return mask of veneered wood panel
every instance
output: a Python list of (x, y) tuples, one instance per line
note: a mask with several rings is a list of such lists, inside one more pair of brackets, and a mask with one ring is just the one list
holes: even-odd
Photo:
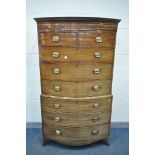
[[(114, 47), (110, 46), (106, 46), (101, 48), (99, 47), (93, 47), (87, 48), (89, 47), (83, 48), (71, 48), (63, 47), (65, 48), (59, 47), (40, 47), (40, 61), (43, 62), (72, 62), (79, 61), (77, 62), (86, 61), (94, 61), (99, 62), (101, 61), (107, 63), (113, 63), (114, 55)], [(55, 57), (53, 56), (54, 52), (58, 52), (59, 57)], [(100, 53), (100, 57), (97, 57), (95, 56), (95, 52), (99, 52)]]
[[(59, 112), (60, 111), (66, 113), (72, 113), (76, 112), (81, 113), (90, 113), (90, 114), (95, 112), (102, 111), (107, 111), (111, 109), (112, 103), (112, 97), (110, 94), (109, 96), (100, 98), (92, 99), (85, 99), (83, 98), (82, 100), (76, 99), (58, 99), (57, 97), (57, 99), (50, 97), (41, 96), (42, 104), (42, 111), (50, 113), (54, 112), (55, 113)], [(60, 108), (55, 108), (55, 104), (60, 106), (58, 107)], [(98, 104), (100, 106), (95, 107), (94, 104)]]
[[(45, 46), (72, 46), (70, 47), (75, 46), (75, 47), (82, 46), (88, 46), (86, 47), (93, 46), (101, 47), (104, 46), (115, 46), (115, 36), (116, 32), (114, 31), (103, 31), (100, 30), (96, 31), (90, 31), (66, 32), (57, 31), (53, 32), (48, 32), (50, 33), (44, 32), (40, 32), (39, 35), (39, 41), (40, 45)], [(102, 42), (98, 43), (96, 40), (96, 37), (100, 37), (102, 38)], [(56, 35), (59, 39), (59, 41), (53, 41), (53, 37), (55, 37)]]
[[(44, 32), (40, 33), (39, 34), (39, 39), (40, 45), (45, 46), (61, 46), (66, 45), (75, 46), (76, 44), (76, 33), (72, 32), (73, 33), (58, 32), (60, 33), (54, 32), (50, 33)], [(60, 40), (56, 42), (53, 41), (53, 37), (55, 37), (55, 36), (59, 37)]]
[[(46, 124), (51, 125), (57, 125), (74, 127), (91, 126), (95, 125), (102, 124), (110, 122), (111, 114), (111, 110), (107, 110), (109, 111), (99, 111), (92, 113), (85, 113), (87, 112), (81, 113), (64, 113), (61, 111), (55, 112), (57, 113), (51, 112), (53, 113), (48, 113), (43, 111), (42, 113), (43, 117), (43, 120)], [(54, 121), (55, 117), (59, 117), (60, 119), (60, 121)], [(96, 119), (94, 122), (95, 117)]]
[(89, 23), (76, 23), (78, 22), (72, 23), (62, 22), (60, 23), (48, 22), (38, 23), (38, 28), (39, 32), (49, 32), (53, 30), (59, 30), (63, 31), (68, 30), (68, 31), (81, 30), (115, 30), (115, 32), (117, 28), (117, 24), (115, 23), (92, 23), (94, 22), (87, 24)]
[[(84, 81), (96, 79), (112, 79), (112, 74), (113, 64), (107, 64), (102, 62), (94, 63), (96, 62), (90, 63), (77, 63), (79, 62), (71, 63), (55, 63), (57, 62), (49, 64), (45, 63), (41, 63), (40, 65), (41, 71), (41, 77), (42, 79), (51, 80), (56, 80), (73, 81)], [(57, 74), (54, 73), (54, 69), (59, 69), (59, 73)], [(99, 72), (101, 73), (95, 74), (94, 71), (95, 69), (99, 69)]]
[[(111, 87), (112, 81), (110, 80), (103, 80), (105, 81), (98, 80), (82, 82), (70, 82), (56, 81), (42, 80), (41, 85), (42, 83), (42, 94), (51, 95), (51, 96), (72, 97), (81, 97), (98, 96), (102, 96), (111, 94)], [(54, 90), (54, 86), (58, 86), (60, 87), (60, 91), (56, 91)], [(98, 91), (94, 91), (93, 88), (95, 86), (99, 86), (99, 90)]]
[[(107, 139), (107, 138), (109, 135), (109, 124), (93, 126), (89, 127), (64, 127), (56, 125), (54, 125), (48, 126), (48, 125), (44, 123), (43, 132), (44, 130), (44, 135), (47, 139), (54, 140), (63, 144), (71, 146), (80, 146), (89, 144), (97, 141), (102, 139)], [(62, 133), (61, 135), (57, 135), (55, 134), (56, 130), (60, 130)], [(98, 130), (98, 133), (95, 135), (92, 134), (93, 130)]]
[[(100, 47), (105, 46), (114, 46), (115, 44), (115, 36), (116, 32), (110, 31), (102, 31), (98, 30), (100, 31), (85, 31), (79, 32), (79, 45), (82, 46), (90, 46), (88, 45)], [(97, 41), (96, 43), (96, 37), (100, 37), (102, 38), (102, 42), (98, 43)]]

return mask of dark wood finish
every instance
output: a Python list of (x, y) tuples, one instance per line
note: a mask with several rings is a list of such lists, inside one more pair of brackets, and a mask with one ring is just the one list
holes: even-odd
[(89, 23), (88, 22), (92, 23), (93, 22), (97, 22), (97, 23), (101, 22), (108, 23), (106, 22), (117, 24), (115, 23), (119, 23), (121, 20), (119, 19), (107, 18), (91, 17), (43, 17), (39, 18), (34, 18), (34, 19), (37, 23), (44, 22), (58, 22), (56, 23), (63, 22), (74, 22), (78, 23), (81, 22), (85, 22)]
[(110, 126), (111, 119), (112, 99), (112, 80), (113, 74), (114, 54), (117, 26), (120, 20), (118, 19), (87, 17), (50, 17), (46, 18), (35, 18), (38, 28), (39, 57), (40, 62), (41, 96), (42, 127), (43, 135), (43, 145), (47, 144), (50, 139), (66, 145), (77, 146), (87, 145), (97, 141), (101, 141), (108, 145), (109, 145)]
[(93, 30), (91, 29), (96, 30), (117, 30), (117, 24), (115, 23), (109, 23), (103, 24), (102, 22), (100, 23), (94, 23), (96, 22), (92, 23), (92, 22), (89, 24), (85, 22), (79, 22), (81, 23), (74, 22), (70, 23), (66, 22), (59, 22), (59, 24), (55, 22), (42, 22), (38, 24), (39, 30), (39, 32), (49, 32), (54, 30), (55, 32), (56, 30), (63, 31), (61, 30), (70, 31), (79, 30), (83, 30), (87, 31), (88, 30)]

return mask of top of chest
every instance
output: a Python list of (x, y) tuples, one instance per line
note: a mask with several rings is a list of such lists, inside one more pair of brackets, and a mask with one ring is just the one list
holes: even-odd
[(48, 17), (44, 18), (34, 18), (38, 25), (38, 29), (39, 31), (58, 30), (117, 30), (117, 26), (120, 21), (120, 19), (105, 18), (91, 17)]

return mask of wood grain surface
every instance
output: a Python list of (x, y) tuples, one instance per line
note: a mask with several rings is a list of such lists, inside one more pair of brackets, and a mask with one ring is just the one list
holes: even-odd
[[(114, 54), (114, 47), (110, 46), (106, 46), (104, 47), (93, 47), (77, 48), (71, 48), (63, 47), (65, 48), (57, 47), (40, 47), (40, 61), (43, 62), (82, 62), (80, 61), (89, 62), (87, 61), (96, 62), (100, 62), (109, 63), (113, 64)], [(54, 52), (58, 52), (60, 56), (56, 57), (53, 56)], [(100, 57), (95, 57), (95, 52), (99, 52), (100, 53)]]
[[(105, 64), (101, 62), (87, 63), (77, 63), (79, 62), (71, 63), (60, 63), (54, 62), (56, 63), (47, 64), (49, 63), (42, 63), (40, 64), (41, 72), (41, 77), (42, 79), (51, 80), (55, 80), (72, 81), (82, 81), (95, 80), (99, 80), (103, 79), (107, 80), (108, 79), (112, 79), (112, 73), (113, 65), (111, 64)], [(59, 68), (60, 72), (60, 73), (57, 74), (53, 73), (53, 71), (55, 68)], [(99, 69), (100, 71), (100, 73), (96, 74), (94, 72), (95, 69)]]
[[(57, 99), (50, 97), (41, 96), (42, 106), (42, 111), (48, 112), (51, 113), (53, 112), (56, 113), (60, 111), (64, 113), (77, 113), (75, 112), (82, 113), (94, 113), (100, 111), (107, 111), (111, 109), (112, 107), (112, 95), (108, 95), (110, 96), (104, 97), (93, 99), (85, 99), (83, 98), (82, 100), (76, 99), (77, 100), (73, 99)], [(55, 104), (60, 106), (58, 107), (60, 108), (55, 108)], [(94, 107), (94, 104), (98, 104), (99, 106)]]
[[(77, 127), (64, 127), (56, 125), (50, 126), (44, 124), (43, 130), (45, 135), (45, 138), (49, 139), (54, 140), (63, 144), (71, 146), (78, 146), (87, 145), (102, 139), (102, 140), (107, 138), (109, 135), (109, 124), (100, 125), (88, 127), (81, 127), (83, 128)], [(56, 130), (60, 130), (62, 133), (62, 135), (56, 135), (55, 132)], [(93, 135), (92, 132), (94, 130), (98, 130), (98, 134), (97, 135)]]
[[(105, 111), (99, 111), (92, 113), (88, 112), (90, 113), (83, 112), (85, 113), (64, 113), (59, 110), (59, 111), (55, 113), (50, 111), (48, 112), (42, 112), (43, 118), (43, 120), (46, 124), (51, 125), (57, 125), (73, 127), (91, 126), (95, 125), (102, 124), (110, 122), (111, 114), (111, 110)], [(55, 117), (59, 117), (60, 121), (55, 121)]]
[(117, 30), (117, 24), (115, 23), (89, 23), (83, 22), (79, 23), (75, 22), (69, 23), (65, 22), (61, 22), (57, 23), (59, 22), (52, 23), (46, 22), (41, 22), (43, 23), (39, 23), (38, 26), (39, 32), (49, 32), (55, 30), (59, 30), (63, 31), (66, 30), (70, 31), (79, 30)]
[[(110, 80), (95, 80), (91, 81), (77, 82), (58, 81), (42, 80), (42, 93), (47, 95), (58, 96), (67, 97), (65, 96), (72, 97), (83, 97), (96, 96), (100, 96), (107, 95), (111, 94), (111, 85), (112, 81)], [(55, 86), (58, 86), (62, 89), (59, 91), (55, 91), (54, 88)], [(93, 88), (95, 86), (99, 86), (99, 90), (98, 91), (94, 91)]]
[[(96, 46), (100, 47), (105, 46), (114, 46), (115, 44), (115, 31), (104, 31), (101, 30), (97, 31), (88, 31), (70, 32), (64, 32), (60, 31), (50, 32), (43, 32), (39, 33), (39, 44), (43, 46), (62, 46), (66, 45), (71, 46)], [(52, 41), (52, 39), (54, 36), (58, 36), (60, 40), (56, 42)], [(102, 38), (102, 42), (99, 42), (101, 43), (96, 42), (96, 37), (100, 37)]]
[(119, 19), (84, 17), (50, 17), (46, 18), (34, 18), (37, 22), (38, 30), (39, 55), (40, 67), (41, 91), (41, 104), (43, 136), (43, 144), (46, 144), (50, 139), (66, 145), (75, 146), (80, 146), (89, 144), (100, 140), (104, 140), (108, 143), (109, 139), (112, 105), (112, 87), (113, 69), (115, 49), (117, 26), (120, 20)]

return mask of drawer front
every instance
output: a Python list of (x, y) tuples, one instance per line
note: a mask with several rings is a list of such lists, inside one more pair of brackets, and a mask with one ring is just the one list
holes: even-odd
[(64, 113), (60, 111), (56, 112), (57, 113), (51, 112), (53, 113), (42, 112), (43, 117), (43, 121), (48, 125), (53, 125), (70, 126), (78, 127), (83, 126), (90, 126), (95, 125), (102, 124), (110, 122), (111, 114), (111, 110), (107, 111), (101, 112), (87, 113)]
[(67, 33), (63, 32), (55, 33), (57, 32), (53, 33), (55, 32), (51, 33), (43, 32), (41, 33), (39, 33), (39, 41), (40, 45), (45, 46), (61, 46), (66, 45), (75, 46), (76, 44), (76, 33)]
[(115, 42), (115, 36), (116, 32), (114, 31), (82, 31), (78, 32), (43, 32), (39, 33), (39, 41), (40, 45), (45, 46), (65, 46), (63, 45), (72, 46), (88, 46), (86, 47), (95, 46), (99, 47), (108, 46), (113, 46), (114, 48)]
[(111, 94), (111, 87), (112, 81), (110, 80), (106, 80), (102, 81), (98, 80), (82, 82), (72, 82), (56, 81), (42, 80), (42, 94), (44, 94), (53, 96), (66, 97), (66, 96), (71, 97), (81, 97), (102, 96)]
[(45, 137), (49, 137), (48, 138), (64, 144), (67, 145), (75, 146), (79, 146), (89, 144), (94, 142), (108, 137), (109, 133), (109, 124), (104, 124), (106, 125), (102, 125), (87, 127), (81, 127), (83, 128), (75, 127), (70, 127), (54, 126), (50, 126), (44, 125), (43, 129)]
[(112, 31), (95, 31), (97, 32), (93, 31), (80, 31), (79, 34), (79, 45), (82, 46), (98, 46), (98, 47), (102, 46), (100, 47), (105, 46), (113, 46), (114, 48), (115, 42), (115, 37), (116, 33)]
[(50, 97), (41, 96), (42, 104), (42, 111), (50, 113), (54, 112), (55, 113), (60, 112), (58, 111), (72, 113), (76, 112), (81, 113), (93, 113), (99, 111), (107, 111), (111, 109), (112, 103), (112, 97), (110, 94), (109, 96), (100, 98), (98, 99), (84, 99), (80, 100), (60, 99), (54, 99)]
[(69, 30), (67, 31), (74, 30), (116, 30), (117, 28), (117, 24), (113, 23), (55, 23), (43, 22), (45, 23), (40, 23), (38, 24), (38, 28), (39, 32), (43, 32), (47, 31), (46, 32), (54, 30)]
[(57, 80), (74, 81), (83, 81), (95, 79), (111, 79), (112, 77), (112, 71), (113, 65), (111, 64), (103, 64), (102, 62), (98, 63), (94, 63), (96, 62), (92, 63), (50, 63), (52, 64), (41, 63), (41, 73), (42, 79), (53, 80)]
[(40, 50), (40, 60), (43, 62), (65, 62), (82, 61), (97, 61), (97, 62), (101, 61), (107, 63), (113, 63), (114, 55), (114, 48), (111, 46), (107, 47), (106, 45), (105, 47), (99, 48), (91, 48), (93, 47), (87, 48), (81, 48), (75, 49), (77, 48), (73, 48), (49, 47), (41, 47)]
[(71, 82), (55, 81), (43, 80), (41, 81), (42, 89), (42, 94), (46, 94), (47, 95), (64, 97), (67, 96), (72, 96), (70, 97), (76, 96), (76, 84), (75, 82)]

